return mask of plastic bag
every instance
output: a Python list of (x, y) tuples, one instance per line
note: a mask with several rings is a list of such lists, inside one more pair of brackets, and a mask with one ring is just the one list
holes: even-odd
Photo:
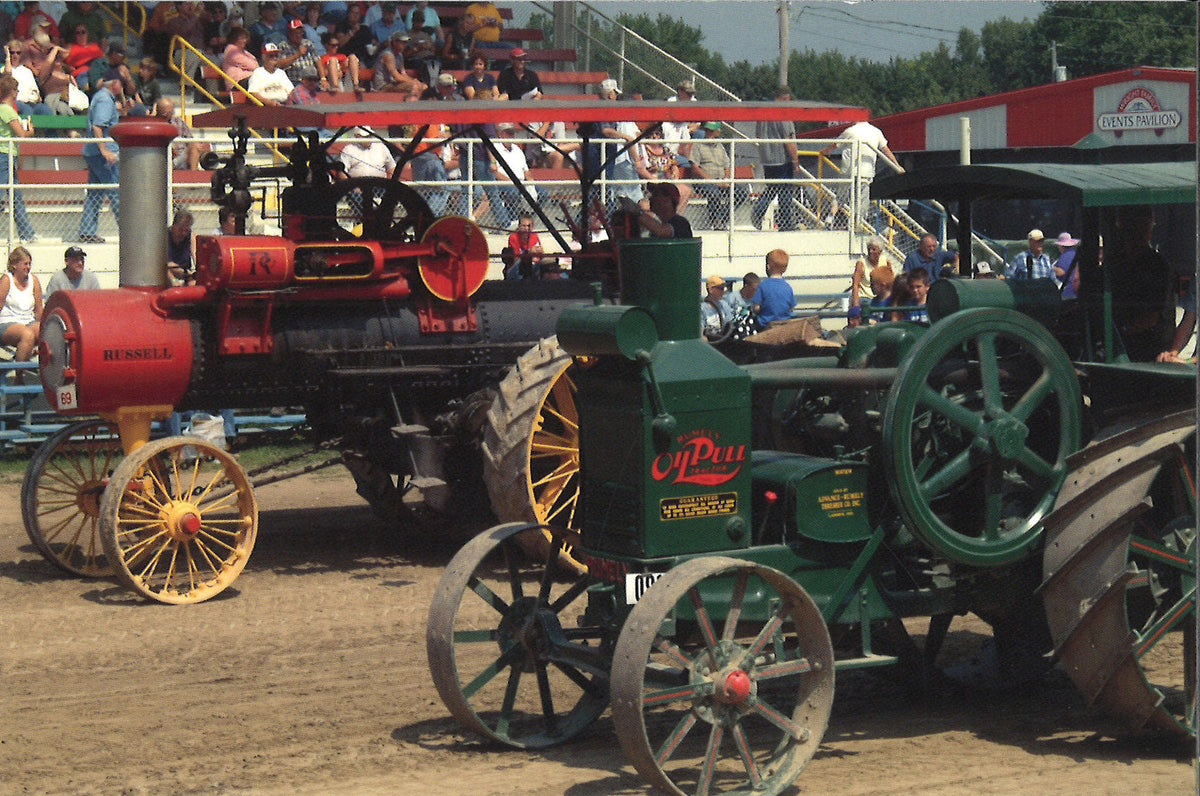
[(222, 450), (226, 450), (226, 442), (223, 419), (206, 413), (197, 412), (192, 415), (186, 434), (199, 437)]
[(87, 111), (89, 108), (89, 97), (72, 81), (68, 86), (68, 104), (71, 110), (78, 112)]

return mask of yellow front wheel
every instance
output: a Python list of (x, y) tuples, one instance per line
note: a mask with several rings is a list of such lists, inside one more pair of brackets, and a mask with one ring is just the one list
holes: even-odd
[(144, 597), (169, 604), (195, 603), (209, 599), (228, 587), (246, 567), (257, 533), (257, 505), (246, 473), (230, 454), (196, 437), (172, 437), (148, 443), (126, 457), (114, 472), (100, 505), (100, 532), (104, 550), (120, 582)]

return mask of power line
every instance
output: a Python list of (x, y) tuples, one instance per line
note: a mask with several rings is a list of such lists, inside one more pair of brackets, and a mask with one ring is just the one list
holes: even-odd
[[(958, 36), (959, 31), (912, 23), (906, 20), (881, 19), (877, 20), (859, 16), (836, 6), (823, 5), (819, 7), (811, 6), (802, 7), (812, 14), (818, 14), (822, 12), (839, 14), (869, 27), (874, 27), (892, 32), (918, 36), (923, 34), (912, 33), (913, 29), (930, 31), (950, 37)], [(926, 38), (941, 39), (945, 40), (943, 36), (933, 36), (925, 35)]]
[[(927, 41), (935, 41), (941, 43), (952, 44), (956, 36), (949, 39), (905, 29), (897, 29), (892, 26), (903, 24), (897, 23), (864, 21), (857, 23), (856, 27), (866, 27), (886, 32), (889, 36), (904, 35)], [(814, 31), (814, 35), (818, 35), (823, 39), (843, 41), (860, 46), (864, 43), (861, 38), (853, 39), (846, 39), (831, 35), (824, 30)], [(845, 20), (821, 14), (817, 12), (812, 12), (808, 16), (845, 24)], [(872, 48), (904, 56), (904, 51), (887, 48), (873, 42)]]
[[(823, 32), (818, 34), (814, 33), (811, 35), (819, 35), (823, 41), (836, 41), (856, 45), (861, 45), (861, 39), (851, 39), (834, 36)], [(891, 49), (883, 47), (873, 47), (875, 51), (891, 53), (898, 56), (905, 56), (903, 51)], [(870, 60), (865, 58), (862, 60)]]

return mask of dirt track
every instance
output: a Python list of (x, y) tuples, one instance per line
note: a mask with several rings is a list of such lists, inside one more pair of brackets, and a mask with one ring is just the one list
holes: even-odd
[[(0, 483), (0, 794), (298, 794), (480, 796), (507, 794), (592, 796), (648, 793), (619, 752), (607, 714), (579, 740), (542, 753), (496, 750), (458, 732), (425, 673), (424, 627), (429, 599), (453, 548), (423, 542), (418, 528), (402, 539), (383, 532), (343, 472), (273, 485), (259, 490), (260, 538), (248, 568), (233, 587), (207, 604), (174, 607), (145, 603), (109, 582), (68, 579), (41, 559), (21, 529), (18, 482)], [(880, 673), (840, 678), (831, 728), (794, 792), (839, 796), (918, 794), (945, 796), (1076, 794), (1195, 794), (1196, 769), (1178, 745), (1113, 738), (1105, 718), (1086, 708), (1067, 680), (1055, 672), (1036, 687), (1002, 695), (972, 686), (952, 688), (931, 700), (913, 698), (909, 688)], [(987, 626), (967, 618), (953, 625), (947, 653), (964, 657), (981, 644)]]

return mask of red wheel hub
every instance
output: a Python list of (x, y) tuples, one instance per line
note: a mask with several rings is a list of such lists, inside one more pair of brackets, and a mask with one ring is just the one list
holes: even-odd
[(724, 697), (727, 702), (734, 704), (739, 704), (745, 702), (751, 690), (751, 681), (748, 675), (744, 670), (736, 669), (726, 676), (723, 688)]
[(190, 536), (194, 536), (199, 532), (201, 525), (200, 517), (196, 513), (189, 512), (180, 519), (180, 527), (183, 532)]

